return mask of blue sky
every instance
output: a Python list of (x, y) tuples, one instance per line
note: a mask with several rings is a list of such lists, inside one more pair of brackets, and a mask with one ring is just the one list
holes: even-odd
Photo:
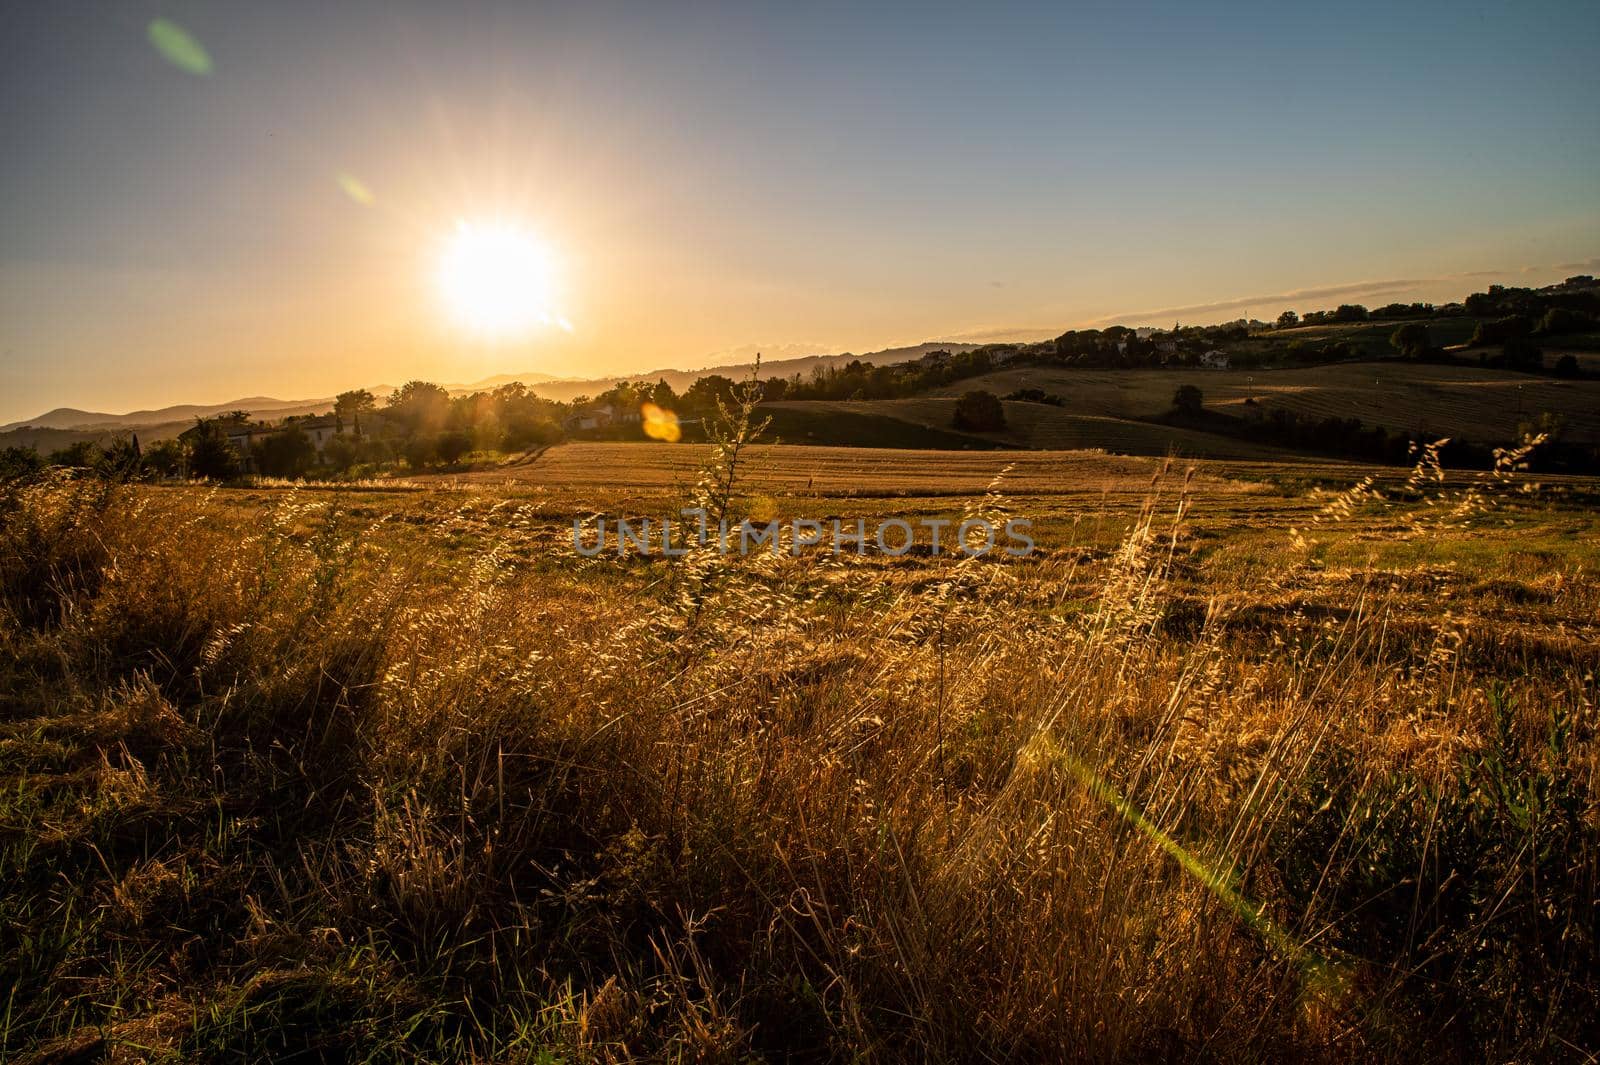
[[(1449, 299), (1493, 281), (1539, 283), (1597, 269), (1600, 223), (1600, 11), (1593, 3), (1351, 5), (788, 5), (132, 3), (10, 4), (0, 8), (0, 116), (8, 158), (0, 173), (0, 420), (62, 404), (109, 410), (255, 394), (298, 396), (420, 376), (453, 381), (522, 370), (581, 376), (708, 364), (722, 353), (863, 350), (936, 338), (1042, 335), (1094, 322), (1217, 319), (1354, 300)], [(560, 260), (562, 310), (573, 326), (490, 343), (464, 334), (441, 313), (430, 277), (443, 237), (459, 219), (510, 219), (546, 240)], [(178, 23), (208, 50), (213, 69), (199, 77), (166, 63), (145, 38), (155, 17)], [(339, 175), (356, 176), (374, 200), (358, 204), (340, 189)]]

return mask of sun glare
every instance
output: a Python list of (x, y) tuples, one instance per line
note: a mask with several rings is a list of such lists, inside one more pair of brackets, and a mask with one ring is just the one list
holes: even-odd
[(525, 333), (538, 324), (559, 320), (551, 307), (554, 301), (554, 269), (549, 248), (513, 224), (462, 222), (445, 247), (438, 273), (439, 288), (452, 314), (463, 326), (492, 337), (508, 337)]

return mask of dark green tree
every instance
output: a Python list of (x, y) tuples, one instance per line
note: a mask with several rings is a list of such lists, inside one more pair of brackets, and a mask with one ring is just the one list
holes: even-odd
[(222, 427), (217, 420), (198, 419), (190, 444), (189, 465), (191, 473), (198, 478), (225, 482), (239, 475), (242, 464), (241, 456), (229, 441)]
[(260, 471), (269, 476), (292, 478), (303, 477), (316, 462), (317, 456), (315, 445), (301, 429), (292, 426), (268, 436), (253, 448), (255, 460)]
[(439, 460), (448, 465), (454, 465), (471, 452), (473, 445), (472, 437), (464, 430), (452, 430), (439, 435), (435, 444), (435, 450)]
[(178, 476), (183, 470), (185, 458), (183, 446), (178, 440), (169, 438), (158, 442), (144, 449), (142, 460), (142, 467), (148, 475), (158, 478), (169, 478)]
[(690, 411), (703, 416), (708, 416), (716, 412), (719, 399), (724, 406), (732, 404), (736, 399), (737, 383), (724, 375), (712, 374), (700, 378), (693, 382), (683, 394), (682, 405)]
[(335, 398), (335, 413), (347, 424), (354, 423), (362, 415), (371, 413), (376, 410), (376, 399), (370, 391), (363, 389), (340, 392)]
[(1192, 415), (1199, 414), (1203, 408), (1203, 393), (1196, 385), (1186, 384), (1178, 387), (1173, 395), (1172, 406), (1173, 410), (1186, 415)]
[(137, 478), (142, 468), (142, 456), (136, 437), (131, 439), (120, 438), (113, 441), (105, 448), (97, 467), (103, 476), (116, 480), (128, 480)]
[(42, 469), (45, 464), (44, 460), (33, 447), (9, 446), (0, 451), (0, 480), (4, 480), (32, 475)]
[(394, 392), (389, 399), (385, 410), (397, 420), (409, 435), (437, 432), (444, 425), (450, 409), (450, 400), (447, 391), (437, 384), (421, 381), (409, 381)]
[(649, 401), (660, 407), (667, 409), (675, 409), (678, 399), (671, 385), (663, 379), (658, 379), (656, 384), (649, 389)]
[(403, 453), (409, 467), (416, 470), (425, 469), (437, 459), (437, 437), (430, 435), (421, 435), (411, 438), (404, 446)]
[(1419, 322), (1410, 322), (1400, 326), (1391, 334), (1390, 343), (1393, 348), (1409, 358), (1419, 358), (1432, 350), (1431, 336), (1426, 326)]
[(990, 432), (1002, 430), (1006, 427), (1004, 408), (1000, 399), (991, 392), (982, 390), (973, 390), (965, 393), (956, 401), (952, 425), (959, 429), (976, 432)]

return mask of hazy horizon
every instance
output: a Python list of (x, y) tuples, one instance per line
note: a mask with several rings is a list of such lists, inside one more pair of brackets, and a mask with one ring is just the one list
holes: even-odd
[[(1015, 4), (1000, 11), (712, 6), (683, 11), (621, 5), (447, 9), (410, 5), (91, 4), (11, 6), (0, 12), (0, 119), (10, 159), (0, 174), (0, 423), (63, 407), (118, 412), (241, 395), (318, 396), (366, 382), (419, 378), (466, 382), (508, 372), (591, 378), (807, 353), (863, 352), (933, 341), (1029, 339), (1087, 325), (1216, 321), (1353, 302), (1446, 301), (1493, 283), (1540, 285), (1600, 266), (1600, 78), (1592, 63), (1600, 28), (1586, 4), (1554, 3), (1459, 10), (1445, 3), (1302, 13), (1265, 5), (1209, 14), (1178, 7), (1064, 10)], [(543, 323), (490, 340), (452, 318), (436, 284), (441, 257), (461, 223), (515, 226), (550, 253)]]
[[(1449, 283), (1455, 279), (1395, 279), (1223, 302), (1215, 306), (1172, 307), (1065, 324), (1057, 328), (981, 331), (957, 337), (931, 338), (880, 347), (832, 351), (813, 345), (753, 345), (713, 353), (699, 360), (687, 359), (672, 367), (664, 364), (611, 373), (603, 371), (585, 376), (510, 369), (494, 371), (469, 380), (433, 379), (448, 388), (459, 389), (501, 378), (521, 379), (536, 391), (539, 383), (618, 380), (665, 371), (687, 373), (752, 363), (759, 355), (766, 364), (784, 360), (869, 354), (927, 344), (948, 343), (952, 345), (1039, 341), (1069, 329), (1102, 327), (1119, 324), (1167, 328), (1175, 322), (1186, 325), (1214, 324), (1259, 316), (1254, 309), (1272, 307), (1301, 311), (1333, 309), (1333, 303), (1304, 302), (1319, 300), (1345, 302), (1378, 295), (1385, 302), (1398, 301)], [(337, 392), (357, 388), (384, 390), (418, 378), (414, 375), (389, 381), (337, 381), (322, 390), (293, 394), (263, 384), (205, 398), (181, 392), (181, 383), (173, 385), (180, 391), (159, 400), (116, 409), (102, 409), (64, 401), (17, 416), (0, 411), (0, 426), (20, 422), (63, 408), (122, 416), (147, 410), (154, 411), (176, 406), (214, 407), (249, 398), (263, 398), (291, 403), (320, 398), (331, 399)], [(1486, 271), (1479, 275), (1478, 290), (1493, 284), (1540, 286), (1562, 279), (1573, 271), (1600, 269), (1600, 259), (1509, 271)], [(1465, 291), (1440, 297), (1440, 302), (1455, 302), (1469, 293)], [(1249, 314), (1237, 312), (1238, 307), (1253, 308)]]

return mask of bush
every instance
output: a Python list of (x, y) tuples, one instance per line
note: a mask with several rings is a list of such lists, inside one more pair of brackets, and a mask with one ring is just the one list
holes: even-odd
[(105, 455), (97, 443), (89, 440), (80, 440), (52, 452), (49, 458), (49, 465), (80, 469), (97, 469)]
[(454, 465), (471, 452), (473, 445), (471, 435), (459, 430), (452, 430), (442, 434), (437, 438), (435, 449), (439, 460), (448, 465)]
[(145, 448), (141, 461), (144, 469), (148, 474), (157, 478), (170, 478), (178, 476), (183, 470), (186, 456), (180, 440), (168, 438)]
[(1203, 393), (1197, 386), (1186, 384), (1181, 386), (1175, 391), (1172, 402), (1172, 409), (1182, 414), (1191, 415), (1199, 414), (1203, 408)]
[(974, 432), (992, 432), (1002, 430), (1007, 426), (1003, 404), (993, 393), (982, 390), (964, 392), (955, 405), (953, 424), (957, 429)]
[(1018, 389), (1004, 397), (1005, 400), (1037, 403), (1060, 407), (1066, 404), (1062, 396), (1053, 393), (1049, 393), (1037, 388)]
[(41, 470), (45, 464), (43, 459), (33, 447), (11, 446), (0, 451), (0, 480), (29, 476)]
[(1409, 358), (1420, 358), (1432, 350), (1432, 341), (1427, 327), (1419, 322), (1411, 322), (1398, 327), (1390, 337), (1390, 343), (1393, 348)]

